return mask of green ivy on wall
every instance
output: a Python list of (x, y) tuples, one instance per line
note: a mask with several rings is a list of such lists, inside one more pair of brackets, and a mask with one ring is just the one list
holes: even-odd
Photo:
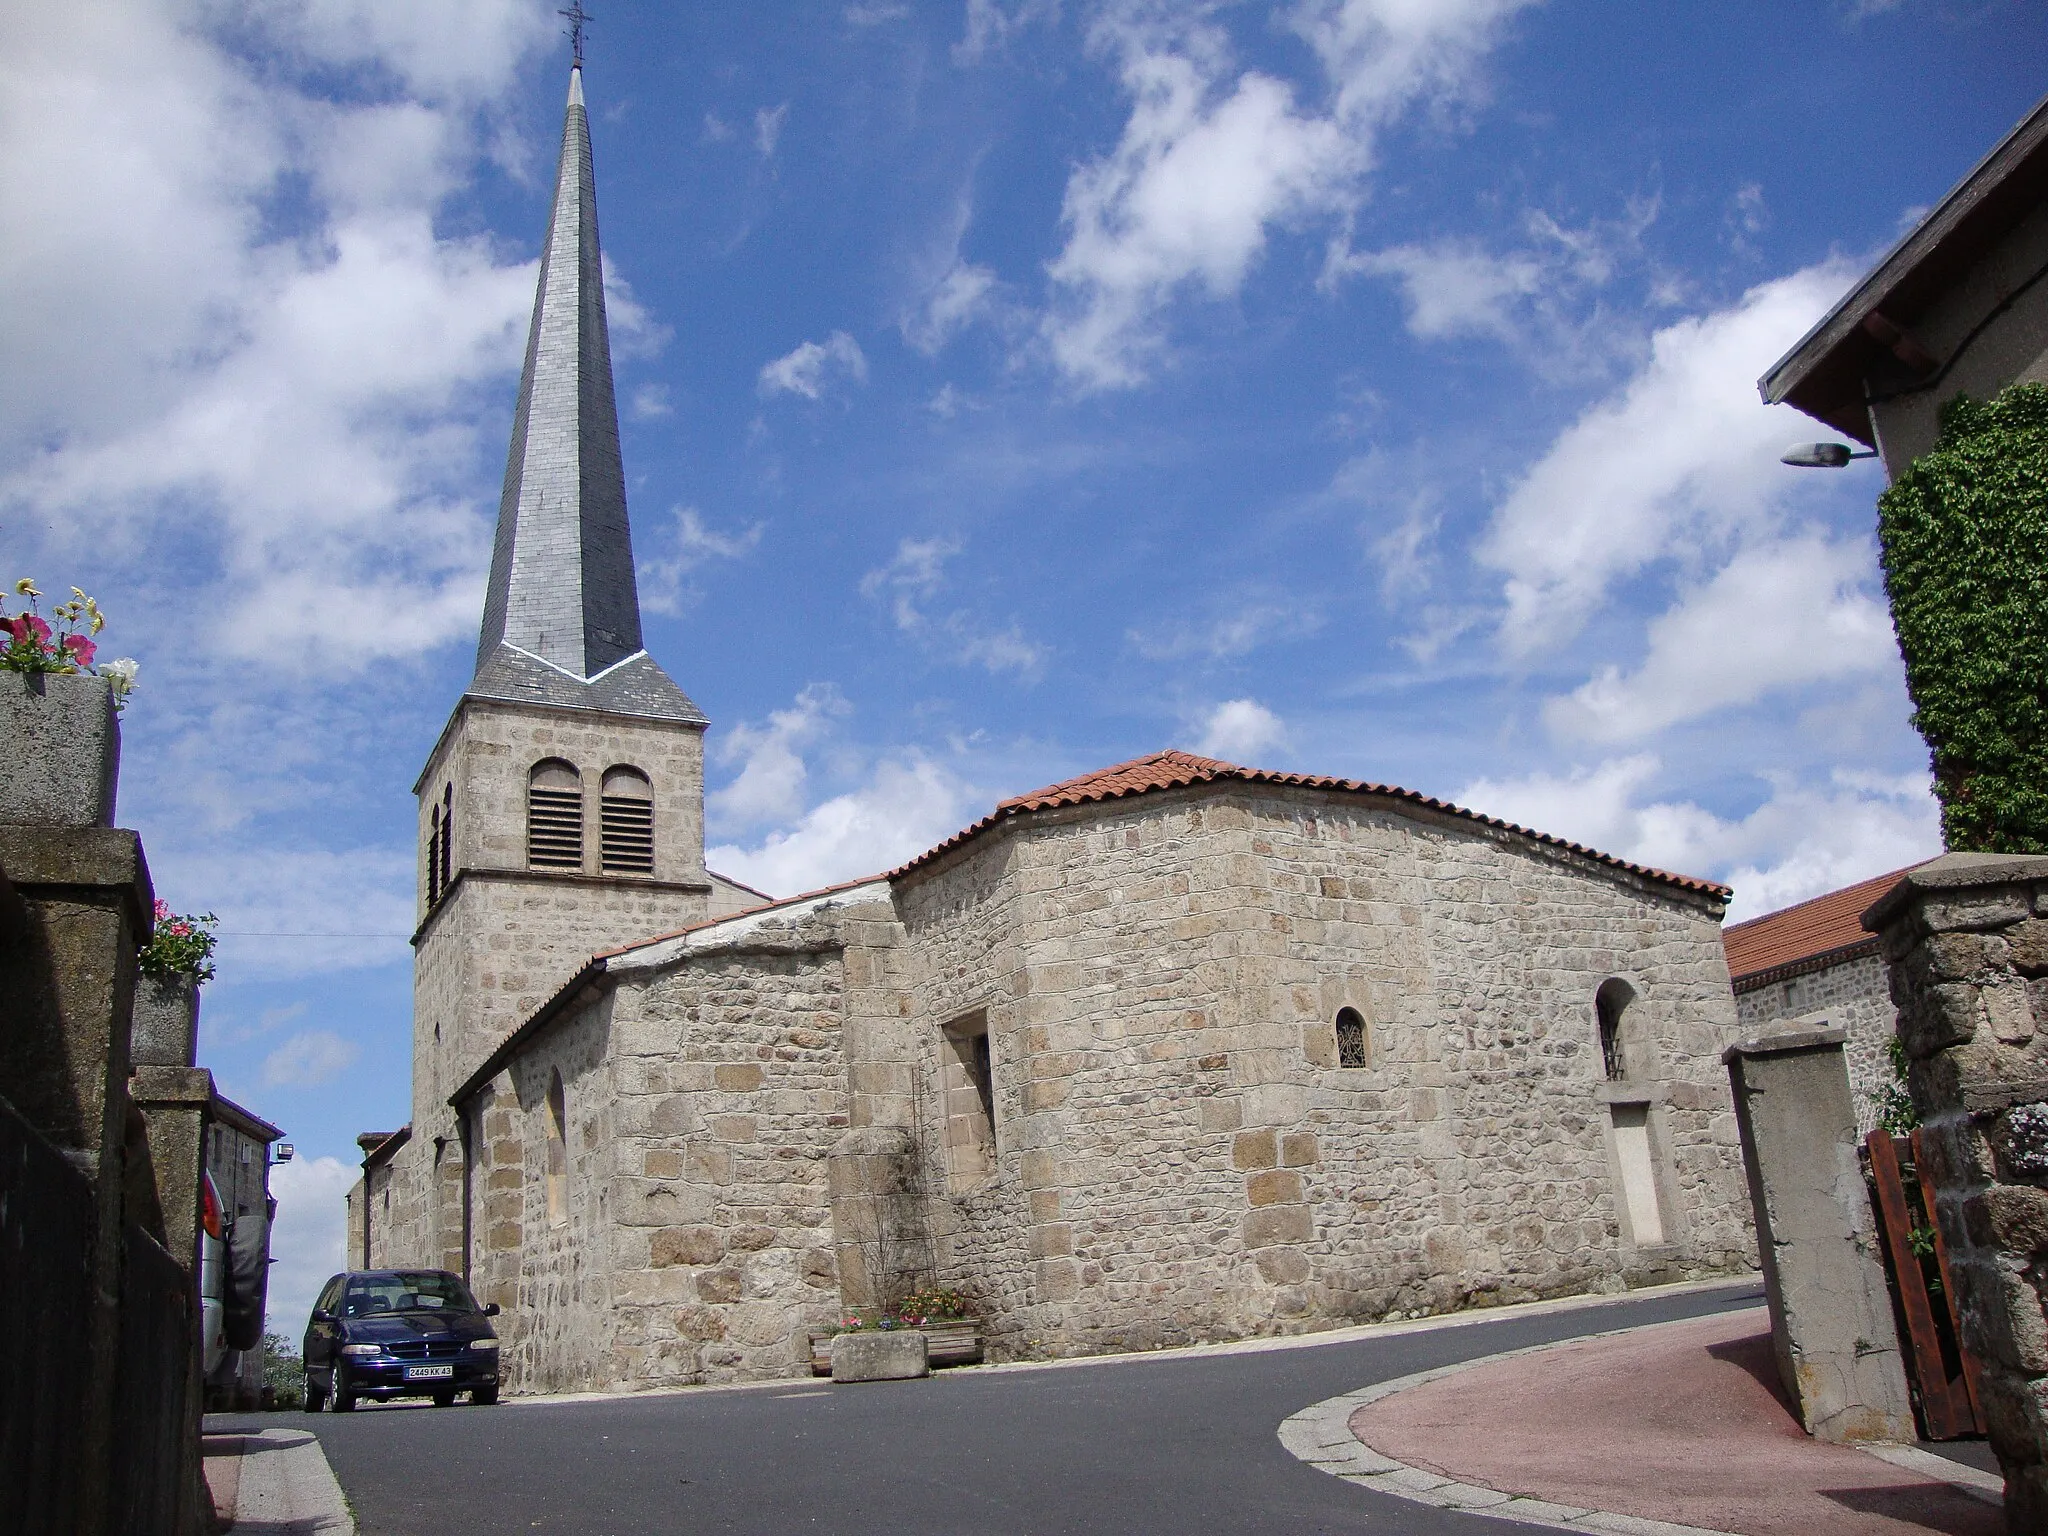
[(1946, 846), (1953, 851), (2048, 853), (2048, 386), (2021, 383), (1986, 404), (1960, 396), (1944, 406), (1937, 445), (1914, 463), (1879, 499), (1882, 561), (1916, 726), (1929, 745)]

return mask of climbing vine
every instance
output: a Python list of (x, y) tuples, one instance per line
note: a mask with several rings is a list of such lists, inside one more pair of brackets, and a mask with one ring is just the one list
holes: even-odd
[(1947, 848), (1955, 851), (2048, 853), (2048, 386), (2022, 383), (1986, 403), (1959, 396), (1943, 407), (1939, 439), (1879, 499), (1879, 527), (1886, 581), (1917, 727), (1929, 747)]

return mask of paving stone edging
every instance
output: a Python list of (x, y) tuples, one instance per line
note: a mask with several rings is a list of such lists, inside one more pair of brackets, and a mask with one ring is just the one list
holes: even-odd
[[(1382, 1455), (1361, 1442), (1350, 1430), (1350, 1419), (1358, 1409), (1392, 1395), (1472, 1369), (1588, 1341), (1635, 1333), (1668, 1325), (1651, 1322), (1498, 1353), (1382, 1382), (1318, 1402), (1285, 1419), (1276, 1432), (1284, 1448), (1303, 1462), (1354, 1485), (1421, 1504), (1503, 1519), (1543, 1528), (1602, 1536), (1742, 1536), (1734, 1533), (1612, 1512), (1584, 1509), (1456, 1481)], [(1859, 1447), (1873, 1455), (1941, 1481), (1985, 1502), (2002, 1503), (2002, 1492), (1991, 1494), (1988, 1475), (1911, 1447)]]

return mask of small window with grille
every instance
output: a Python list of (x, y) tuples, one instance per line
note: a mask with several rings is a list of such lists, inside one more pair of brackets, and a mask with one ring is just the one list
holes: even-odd
[(535, 765), (529, 777), (528, 834), (529, 866), (538, 869), (579, 870), (583, 864), (583, 799), (580, 775), (573, 765), (555, 758)]
[(1338, 1065), (1343, 1068), (1363, 1068), (1369, 1064), (1369, 1047), (1366, 1020), (1357, 1008), (1346, 1006), (1339, 1010), (1335, 1019), (1335, 1028), (1338, 1050)]
[(628, 765), (610, 768), (603, 777), (601, 800), (601, 869), (607, 873), (650, 874), (654, 873), (654, 810), (652, 788), (646, 774)]

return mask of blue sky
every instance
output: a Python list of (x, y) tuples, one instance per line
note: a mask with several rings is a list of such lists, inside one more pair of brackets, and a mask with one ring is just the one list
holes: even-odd
[[(1786, 470), (1776, 454), (1821, 428), (1758, 404), (1753, 380), (2048, 89), (2048, 46), (2019, 3), (1660, 6), (1503, 0), (1309, 0), (1275, 5), (1005, 0), (682, 7), (614, 0), (596, 12), (587, 80), (648, 647), (710, 716), (712, 863), (777, 895), (890, 866), (1025, 788), (1171, 744), (1254, 764), (1397, 782), (1736, 888), (1739, 918), (1926, 856), (1939, 842), (1871, 544), (1877, 473)], [(219, 912), (226, 938), (203, 1008), (203, 1054), (227, 1093), (289, 1129), (303, 1156), (281, 1179), (280, 1307), (294, 1308), (334, 1261), (355, 1133), (408, 1115), (412, 780), (467, 676), (567, 77), (555, 6), (514, 0), (106, 0), (18, 16), (0, 70), (0, 177), (17, 216), (1, 226), (0, 428), (0, 572), (93, 591), (112, 618), (105, 642), (143, 664), (125, 732), (122, 821), (143, 831), (160, 891), (180, 909)]]

